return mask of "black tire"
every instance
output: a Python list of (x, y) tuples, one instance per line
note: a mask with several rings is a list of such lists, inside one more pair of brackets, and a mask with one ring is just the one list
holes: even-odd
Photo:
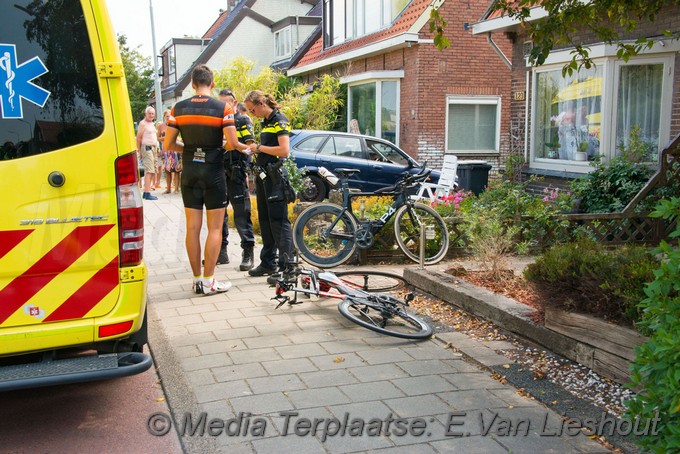
[(342, 211), (341, 206), (326, 202), (314, 205), (304, 210), (298, 217), (293, 227), (293, 238), (295, 246), (301, 258), (311, 265), (321, 268), (328, 268), (338, 266), (351, 258), (356, 249), (354, 238), (357, 227), (354, 219), (345, 213), (326, 238), (320, 236), (325, 235), (325, 231), (340, 215)]
[(307, 175), (310, 180), (311, 186), (306, 188), (299, 193), (300, 200), (307, 202), (316, 202), (324, 200), (326, 197), (328, 192), (325, 184), (323, 180), (320, 176), (313, 174)]
[(433, 208), (420, 203), (414, 203), (412, 207), (408, 205), (402, 206), (396, 214), (394, 225), (397, 244), (407, 257), (415, 262), (420, 262), (420, 239), (421, 235), (420, 226), (418, 221), (422, 221), (426, 226), (434, 230), (434, 239), (426, 239), (424, 264), (429, 265), (436, 264), (446, 256), (449, 246), (449, 235), (445, 222)]
[(397, 274), (379, 271), (370, 271), (355, 270), (351, 271), (340, 271), (334, 272), (342, 281), (355, 288), (371, 293), (387, 292), (400, 290), (407, 286), (407, 281), (402, 277)]
[(337, 308), (345, 318), (363, 327), (379, 333), (406, 339), (427, 339), (433, 334), (432, 328), (419, 318), (407, 312), (401, 304), (391, 302), (387, 299), (390, 295), (379, 295), (386, 298), (384, 302), (374, 302), (367, 299), (363, 300), (357, 298), (341, 300)]

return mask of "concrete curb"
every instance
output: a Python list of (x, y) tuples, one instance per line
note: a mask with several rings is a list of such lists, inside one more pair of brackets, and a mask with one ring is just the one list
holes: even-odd
[[(582, 349), (581, 345), (572, 339), (535, 324), (528, 316), (534, 310), (516, 301), (438, 271), (405, 268), (403, 277), (414, 286), (470, 313), (488, 320), (522, 338), (538, 344), (553, 352), (574, 360)], [(576, 417), (582, 420), (604, 414), (613, 419), (617, 418), (585, 401), (572, 395), (560, 387), (549, 382), (535, 381), (531, 372), (514, 363), (503, 355), (493, 354), (480, 355), (479, 348), (470, 347), (470, 343), (460, 343), (464, 335), (455, 332), (437, 334), (435, 338), (443, 344), (457, 347), (465, 357), (482, 367), (506, 377), (508, 381), (518, 388), (524, 388), (540, 402), (564, 416)], [(607, 441), (624, 452), (631, 453), (638, 452), (633, 439), (614, 434), (606, 437)], [(551, 394), (541, 387), (550, 387)], [(560, 405), (555, 405), (552, 401), (557, 401)], [(559, 398), (553, 397), (559, 393)]]
[(185, 413), (189, 413), (195, 418), (202, 412), (193, 392), (193, 388), (185, 375), (184, 370), (161, 324), (159, 316), (150, 298), (147, 305), (149, 345), (165, 395), (168, 401), (168, 406), (171, 410), (174, 429), (173, 433), (178, 437), (184, 452), (189, 453), (210, 453), (218, 451), (214, 438), (209, 436), (181, 436), (180, 429)]
[(528, 316), (534, 311), (527, 306), (504, 296), (476, 286), (441, 272), (430, 270), (421, 270), (407, 267), (404, 271), (404, 278), (416, 287), (425, 291), (472, 314), (482, 317), (493, 322), (502, 328), (518, 335), (530, 341), (537, 343), (553, 352), (571, 359), (578, 357), (578, 345), (572, 339), (538, 325), (533, 322)]

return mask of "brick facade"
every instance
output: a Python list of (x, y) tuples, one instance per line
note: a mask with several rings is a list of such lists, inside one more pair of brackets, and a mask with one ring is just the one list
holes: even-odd
[[(470, 27), (466, 30), (465, 23), (472, 24), (482, 16), (489, 4), (488, 0), (471, 0), (465, 3), (448, 0), (440, 7), (440, 13), (448, 23), (445, 33), (451, 42), (451, 48), (441, 51), (430, 43), (414, 43), (410, 46), (323, 69), (303, 76), (305, 82), (312, 82), (323, 73), (331, 73), (337, 76), (360, 74), (368, 71), (403, 70), (405, 75), (401, 81), (399, 146), (420, 161), (427, 161), (429, 166), (436, 168), (442, 165), (445, 147), (447, 95), (498, 95), (501, 101), (500, 154), (485, 155), (481, 154), (459, 156), (459, 159), (484, 159), (493, 165), (494, 171), (500, 166), (502, 158), (509, 152), (510, 101), (511, 85), (511, 72), (484, 37), (473, 36)], [(492, 37), (506, 55), (510, 55), (513, 42), (504, 34), (500, 33)], [(432, 39), (426, 23), (419, 33), (419, 39)]]
[[(530, 97), (532, 90), (531, 84), (532, 80), (532, 68), (526, 66), (524, 44), (530, 40), (519, 28), (514, 43), (513, 56), (512, 89), (513, 93), (517, 91), (526, 91), (526, 96), (529, 101), (529, 112), (526, 101), (512, 101), (510, 111), (513, 125), (522, 122), (531, 131), (530, 121), (531, 115), (531, 101)], [(677, 7), (669, 6), (660, 12), (656, 22), (641, 22), (637, 29), (631, 33), (619, 31), (622, 40), (632, 40), (642, 37), (648, 37), (659, 36), (660, 30), (668, 29), (676, 32), (680, 30), (680, 15)], [(670, 133), (671, 138), (680, 133), (680, 55), (676, 53), (674, 59), (674, 71)], [(583, 31), (573, 35), (576, 42), (587, 43), (597, 43), (596, 37), (590, 32)], [(522, 150), (529, 149), (532, 134), (528, 134), (526, 145), (523, 134), (519, 141), (518, 148)], [(525, 123), (526, 117), (530, 120)]]

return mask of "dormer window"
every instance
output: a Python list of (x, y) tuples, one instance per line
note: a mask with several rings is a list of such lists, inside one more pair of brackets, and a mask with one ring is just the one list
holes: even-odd
[(410, 0), (324, 0), (323, 9), (324, 47), (329, 47), (373, 33), (389, 26), (399, 15), (410, 2)]
[(275, 43), (275, 59), (279, 60), (290, 56), (292, 52), (292, 43), (291, 27), (287, 27), (278, 31), (274, 33)]
[(168, 74), (172, 76), (173, 75), (175, 74), (176, 70), (175, 52), (175, 48), (174, 45), (173, 45), (168, 48), (168, 54), (167, 52), (168, 60)]

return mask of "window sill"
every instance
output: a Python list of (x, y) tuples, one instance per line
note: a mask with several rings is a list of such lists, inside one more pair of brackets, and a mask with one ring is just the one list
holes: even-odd
[(496, 150), (446, 150), (445, 153), (450, 154), (466, 156), (470, 156), (472, 155), (477, 156), (481, 155), (488, 156), (496, 156), (500, 155), (500, 152)]
[(561, 171), (557, 170), (546, 169), (538, 168), (534, 168), (530, 167), (522, 172), (526, 174), (532, 175), (563, 178), (572, 179), (580, 178), (584, 175), (583, 173), (564, 170)]

